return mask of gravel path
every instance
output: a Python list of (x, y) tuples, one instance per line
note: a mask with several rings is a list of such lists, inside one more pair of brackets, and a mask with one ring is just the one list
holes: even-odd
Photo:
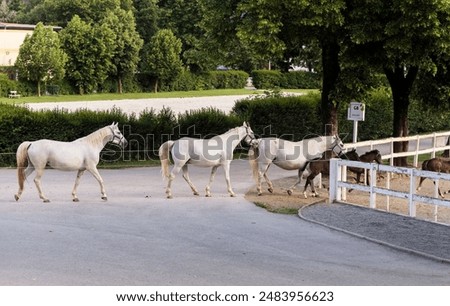
[(345, 204), (332, 204), (320, 203), (304, 207), (299, 212), (299, 216), (303, 219), (354, 235), (368, 240), (387, 245), (399, 249), (418, 254), (444, 262), (450, 263), (450, 226), (424, 221), (417, 219), (358, 206)]
[(147, 109), (153, 109), (158, 112), (165, 107), (173, 110), (175, 114), (184, 113), (185, 111), (199, 109), (209, 107), (214, 107), (220, 109), (226, 113), (230, 112), (236, 101), (249, 97), (250, 95), (235, 95), (231, 96), (198, 97), (184, 98), (162, 98), (140, 99), (134, 99), (93, 101), (73, 102), (51, 103), (46, 102), (42, 103), (32, 103), (26, 104), (30, 109), (35, 110), (62, 108), (70, 111), (74, 111), (78, 109), (86, 109), (102, 111), (105, 110), (109, 110), (114, 107), (119, 108), (126, 113), (129, 114), (133, 113), (138, 114)]

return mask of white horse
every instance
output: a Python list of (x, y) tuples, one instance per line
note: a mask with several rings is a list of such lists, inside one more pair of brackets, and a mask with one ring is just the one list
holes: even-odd
[(44, 139), (31, 142), (28, 141), (24, 142), (18, 147), (16, 156), (17, 160), (19, 189), (14, 198), (18, 201), (23, 191), (25, 179), (34, 171), (36, 171), (36, 175), (34, 179), (40, 198), (45, 202), (49, 202), (49, 199), (43, 194), (41, 186), (41, 178), (47, 165), (54, 169), (71, 171), (78, 170), (78, 172), (72, 194), (74, 203), (79, 201), (76, 193), (80, 179), (86, 169), (99, 181), (103, 201), (108, 199), (104, 187), (103, 180), (98, 171), (97, 168), (101, 151), (108, 142), (111, 142), (126, 147), (127, 141), (119, 130), (117, 122), (93, 132), (86, 136), (71, 142), (64, 142)]
[[(213, 181), (216, 171), (219, 166), (223, 167), (225, 174), (225, 178), (230, 196), (235, 196), (231, 186), (229, 171), (231, 162), (233, 158), (233, 152), (237, 145), (244, 139), (248, 143), (254, 140), (254, 134), (249, 125), (245, 121), (242, 126), (234, 128), (223, 134), (214, 137), (210, 139), (197, 139), (185, 137), (175, 141), (168, 141), (161, 145), (159, 149), (159, 153), (162, 169), (162, 175), (168, 179), (166, 191), (167, 198), (172, 198), (171, 188), (171, 184), (174, 179), (181, 169), (183, 172), (183, 177), (189, 185), (192, 190), (194, 195), (199, 195), (198, 191), (191, 181), (188, 174), (188, 164), (206, 167), (212, 167), (212, 169), (209, 182), (206, 187), (206, 196), (211, 197), (210, 186)], [(171, 154), (174, 164), (172, 171), (169, 171), (169, 155)]]
[(269, 192), (273, 193), (273, 185), (267, 175), (268, 168), (272, 163), (281, 168), (287, 170), (298, 170), (298, 178), (294, 185), (287, 190), (288, 194), (291, 195), (296, 186), (300, 183), (303, 172), (306, 166), (307, 162), (321, 157), (324, 152), (328, 150), (334, 150), (337, 146), (340, 150), (338, 153), (343, 149), (343, 143), (337, 135), (331, 136), (323, 136), (306, 139), (297, 142), (293, 142), (277, 138), (263, 138), (252, 141), (252, 146), (249, 151), (249, 161), (253, 171), (253, 175), (256, 182), (258, 195), (262, 195), (261, 184), (262, 178), (264, 177), (268, 185)]

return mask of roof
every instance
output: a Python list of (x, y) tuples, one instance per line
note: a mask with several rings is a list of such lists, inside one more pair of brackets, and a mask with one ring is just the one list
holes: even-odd
[[(0, 22), (0, 29), (7, 30), (34, 30), (36, 26), (37, 25), (24, 24), (8, 23)], [(62, 29), (61, 27), (57, 26), (50, 26), (54, 29), (52, 30), (58, 31)]]

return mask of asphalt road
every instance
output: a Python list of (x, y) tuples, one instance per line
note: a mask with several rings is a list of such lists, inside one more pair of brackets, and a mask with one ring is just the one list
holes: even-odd
[[(242, 195), (253, 185), (247, 161), (233, 161), (232, 166), (232, 181), (237, 197), (231, 198), (227, 195), (222, 170), (219, 170), (212, 188), (213, 198), (194, 197), (180, 175), (173, 183), (174, 199), (166, 200), (159, 167), (100, 171), (104, 179), (109, 199), (105, 202), (101, 200), (97, 182), (88, 173), (83, 177), (79, 189), (80, 203), (71, 203), (71, 190), (76, 173), (48, 170), (43, 176), (43, 189), (52, 202), (44, 205), (39, 199), (32, 178), (28, 181), (23, 197), (18, 203), (12, 198), (17, 188), (15, 169), (0, 169), (0, 224), (0, 285), (446, 285), (450, 284), (450, 266), (363, 240), (310, 223), (295, 216), (270, 213), (246, 201)], [(191, 179), (202, 190), (208, 180), (209, 168), (191, 168)], [(274, 178), (294, 174), (274, 168), (269, 173)]]

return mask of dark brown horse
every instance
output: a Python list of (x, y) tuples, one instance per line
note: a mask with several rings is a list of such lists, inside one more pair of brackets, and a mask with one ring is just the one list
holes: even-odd
[(306, 177), (306, 180), (303, 193), (304, 197), (307, 198), (306, 190), (308, 185), (310, 185), (311, 191), (313, 197), (317, 197), (318, 193), (316, 192), (313, 180), (320, 173), (325, 175), (329, 175), (330, 164), (329, 163), (330, 158), (338, 156), (332, 151), (326, 151), (321, 158), (312, 160), (307, 163), (304, 170), (308, 173)]
[[(434, 158), (427, 160), (425, 160), (422, 164), (422, 170), (433, 171), (433, 172), (444, 173), (450, 173), (450, 161), (448, 158), (436, 157), (438, 158)], [(425, 177), (421, 177), (417, 189), (417, 191), (419, 191), (423, 182), (426, 178)], [(450, 192), (450, 190), (443, 193), (442, 193), (440, 189), (438, 188), (439, 195), (443, 198), (445, 194)]]
[[(340, 158), (345, 159), (364, 162), (369, 163), (375, 162), (379, 164), (382, 164), (381, 154), (380, 154), (379, 150), (375, 149), (365, 153), (364, 154), (359, 156), (356, 151), (355, 149), (352, 150), (348, 152), (344, 153), (343, 153), (339, 156)], [(361, 175), (363, 174), (365, 169), (361, 168), (351, 167), (347, 168), (352, 172), (356, 174), (356, 181), (359, 185), (361, 179)], [(369, 185), (369, 174), (367, 171), (366, 176), (366, 184)]]
[[(307, 198), (306, 191), (308, 185), (311, 185), (312, 196), (316, 197), (319, 194), (315, 191), (315, 187), (313, 181), (316, 176), (320, 173), (325, 175), (329, 175), (329, 158), (334, 157), (327, 151), (322, 157), (322, 158), (314, 160), (308, 163), (305, 168), (305, 171), (307, 171), (306, 181), (303, 194), (305, 198)], [(359, 156), (355, 149), (345, 152), (338, 155), (339, 158), (370, 163), (375, 161), (379, 164), (382, 164), (381, 154), (380, 154), (379, 150), (374, 150), (367, 152), (363, 155)], [(363, 168), (350, 167), (347, 169), (357, 175), (356, 179), (357, 183), (360, 183), (361, 176), (364, 172)], [(366, 178), (367, 186), (369, 183), (369, 177), (368, 172)], [(348, 191), (351, 192), (352, 188)]]

